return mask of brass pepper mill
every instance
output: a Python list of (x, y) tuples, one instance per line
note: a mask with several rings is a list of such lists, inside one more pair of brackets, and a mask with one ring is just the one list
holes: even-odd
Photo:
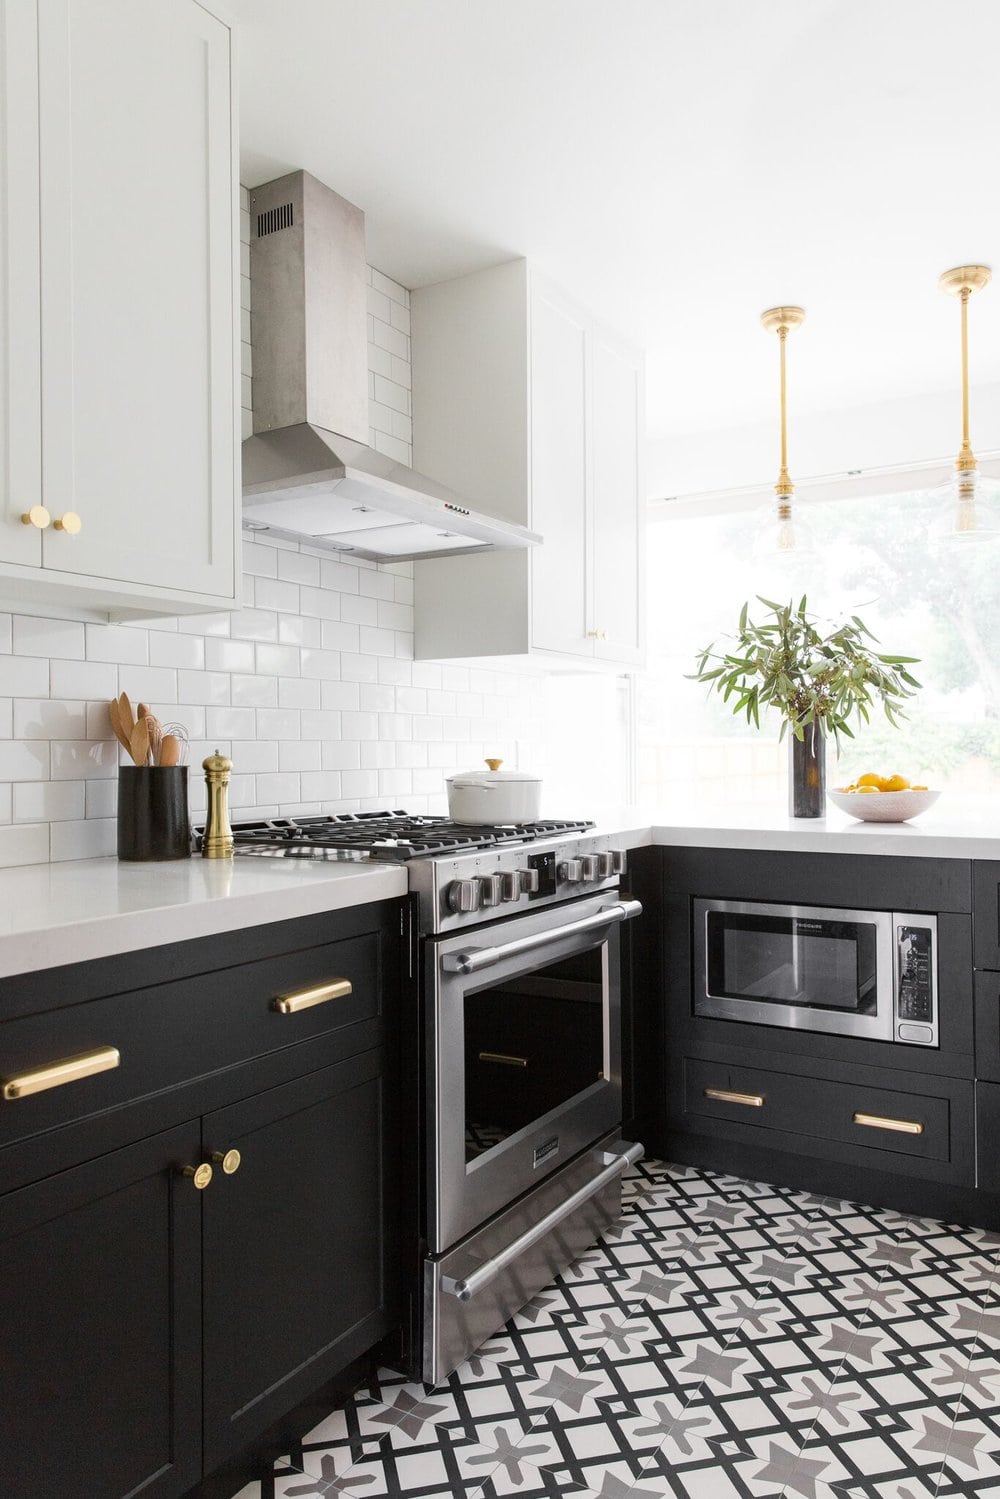
[(221, 755), (217, 750), (202, 762), (208, 791), (208, 808), (207, 821), (202, 843), (202, 856), (211, 859), (232, 858), (234, 849), (234, 841), (228, 813), (228, 791), (232, 762), (228, 757)]

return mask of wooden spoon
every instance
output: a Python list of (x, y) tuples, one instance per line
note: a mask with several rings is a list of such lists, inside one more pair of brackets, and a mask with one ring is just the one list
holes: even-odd
[(181, 749), (181, 743), (177, 736), (168, 733), (163, 735), (160, 743), (159, 758), (159, 766), (176, 766), (179, 760)]
[(143, 717), (133, 727), (130, 739), (130, 751), (136, 766), (144, 766), (148, 758), (149, 750), (149, 735), (147, 720)]
[(121, 745), (131, 754), (131, 745), (129, 739), (122, 730), (119, 705), (117, 699), (113, 699), (109, 704), (109, 718), (113, 732)]
[(130, 701), (124, 690), (119, 697), (119, 707), (122, 731), (130, 737), (135, 724), (133, 712)]
[(147, 704), (140, 702), (138, 705), (136, 717), (137, 721), (149, 715), (150, 711)]

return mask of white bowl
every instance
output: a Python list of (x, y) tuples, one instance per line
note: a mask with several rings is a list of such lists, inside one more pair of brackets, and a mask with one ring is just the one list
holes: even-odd
[(868, 822), (899, 823), (917, 816), (934, 804), (940, 795), (939, 790), (906, 790), (894, 792), (852, 793), (828, 789), (828, 799), (839, 809), (860, 820)]

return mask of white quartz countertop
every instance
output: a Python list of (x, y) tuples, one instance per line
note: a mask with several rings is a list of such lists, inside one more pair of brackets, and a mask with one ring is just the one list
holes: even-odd
[[(123, 863), (107, 858), (0, 869), (0, 978), (405, 895), (406, 871), (398, 865), (284, 861), (264, 859), (206, 860), (196, 858), (166, 863)], [(915, 822), (903, 824), (865, 824), (838, 813), (816, 820), (789, 819), (780, 809), (755, 807), (716, 810), (692, 807), (616, 808), (595, 815), (597, 833), (611, 835), (618, 847), (634, 848), (647, 845), (1000, 860), (1000, 797), (944, 798)]]
[(162, 863), (127, 863), (105, 858), (0, 869), (0, 978), (4, 977), (396, 897), (406, 894), (408, 876), (400, 866), (389, 864), (354, 864), (265, 859), (208, 860), (197, 857)]

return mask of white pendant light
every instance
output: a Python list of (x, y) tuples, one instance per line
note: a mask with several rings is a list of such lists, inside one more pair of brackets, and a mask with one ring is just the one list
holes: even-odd
[(962, 417), (962, 442), (955, 464), (955, 474), (948, 484), (932, 492), (939, 502), (938, 512), (930, 527), (930, 538), (939, 543), (985, 543), (1000, 540), (1000, 484), (980, 474), (971, 446), (969, 432), (968, 319), (968, 303), (971, 296), (987, 286), (991, 278), (991, 269), (983, 265), (964, 265), (945, 272), (939, 279), (940, 289), (960, 298), (961, 312)]
[(761, 324), (767, 332), (777, 332), (780, 352), (780, 469), (775, 487), (776, 503), (768, 511), (754, 541), (753, 552), (755, 557), (778, 559), (805, 556), (814, 550), (811, 534), (802, 521), (793, 516), (794, 485), (789, 475), (787, 464), (786, 371), (785, 347), (788, 333), (802, 324), (805, 318), (804, 308), (793, 306), (782, 306), (770, 309), (761, 314)]

